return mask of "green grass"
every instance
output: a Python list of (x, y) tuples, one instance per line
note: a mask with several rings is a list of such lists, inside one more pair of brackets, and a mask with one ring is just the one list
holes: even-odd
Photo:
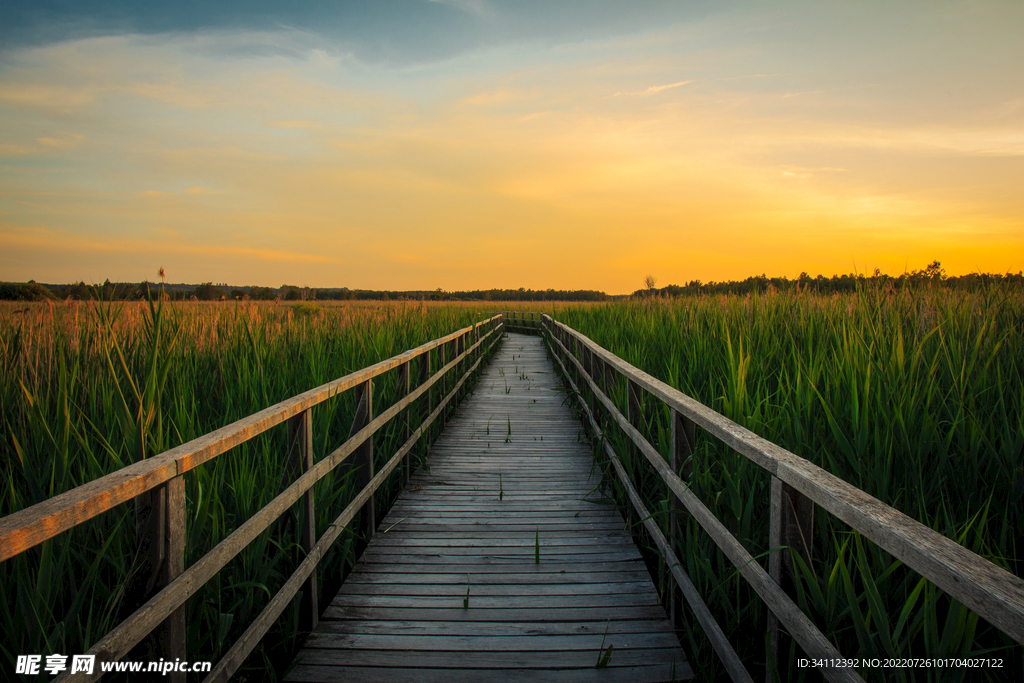
[[(0, 515), (7, 515), (218, 428), (294, 395), (480, 320), (484, 312), (467, 306), (423, 306), (418, 304), (317, 306), (167, 304), (151, 308), (141, 304), (72, 303), (36, 306), (27, 315), (0, 308), (0, 475)], [(0, 659), (8, 663), (25, 653), (82, 653), (130, 612), (128, 598), (120, 589), (132, 575), (135, 562), (134, 507), (130, 504), (115, 508), (0, 565), (0, 580), (5, 596), (0, 602)], [(301, 559), (299, 526), (293, 509), (243, 551), (187, 603), (187, 652), (190, 659), (216, 661), (259, 613)], [(281, 425), (186, 474), (188, 567), (291, 483), (284, 479), (285, 429)], [(274, 679), (296, 648), (297, 599), (235, 676), (239, 680)], [(318, 459), (345, 441), (355, 407), (350, 391), (313, 409), (314, 458)], [(351, 480), (330, 474), (315, 486), (318, 536), (354, 495)], [(355, 537), (347, 531), (318, 566), (323, 606), (354, 559)], [(375, 460), (379, 469), (399, 444), (403, 426), (394, 420), (375, 436)], [(379, 414), (398, 396), (395, 372), (374, 380), (374, 408)], [(400, 490), (400, 476), (394, 474), (376, 497), (379, 519)], [(431, 390), (435, 400), (454, 383)]]
[[(874, 290), (835, 296), (796, 293), (655, 300), (559, 310), (556, 317), (644, 371), (677, 388), (760, 435), (809, 460), (1019, 576), (1024, 570), (1024, 374), (1024, 296), (1019, 289), (996, 289), (975, 293)], [(862, 657), (911, 656), (945, 657), (992, 656), (1004, 658), (1004, 668), (963, 672), (946, 669), (862, 670), (868, 680), (1012, 680), (1024, 669), (1024, 649), (819, 508), (815, 522), (814, 559), (797, 587), (797, 602), (845, 655)], [(764, 677), (766, 608), (698, 525), (684, 514), (681, 561), (756, 680)], [(755, 557), (768, 551), (769, 475), (699, 430), (691, 487)], [(606, 421), (605, 430), (667, 534), (667, 492), (641, 456), (631, 456), (619, 431)], [(699, 677), (725, 681), (715, 654), (685, 608), (685, 641)], [(642, 400), (645, 434), (667, 457), (669, 437), (668, 409), (647, 395)], [(783, 637), (780, 680), (817, 680), (794, 664), (800, 653)], [(612, 394), (625, 415), (625, 387), (621, 379)]]

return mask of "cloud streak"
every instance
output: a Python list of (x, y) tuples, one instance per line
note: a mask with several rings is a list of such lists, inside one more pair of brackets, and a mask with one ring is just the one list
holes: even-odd
[(639, 96), (643, 97), (655, 94), (667, 90), (683, 86), (694, 82), (694, 79), (692, 79), (661, 85), (657, 85), (651, 86), (643, 90), (627, 92), (618, 91), (611, 97), (630, 96)]

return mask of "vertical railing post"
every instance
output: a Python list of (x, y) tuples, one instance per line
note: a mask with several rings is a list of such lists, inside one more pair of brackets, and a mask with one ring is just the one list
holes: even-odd
[[(307, 409), (288, 420), (287, 427), (288, 454), (286, 461), (290, 470), (300, 476), (313, 467), (312, 410)], [(318, 598), (317, 575), (315, 570), (304, 582), (299, 610), (299, 630), (309, 632), (316, 628), (318, 621)], [(301, 546), (305, 556), (310, 554), (316, 542), (314, 489), (310, 488), (303, 496), (300, 503), (302, 509), (301, 522)]]
[[(431, 367), (430, 352), (429, 350), (419, 356), (419, 367), (418, 386), (422, 386), (429, 380)], [(421, 426), (432, 410), (430, 400), (433, 389), (431, 388), (420, 398), (418, 409), (418, 422)], [(430, 439), (430, 431), (428, 427), (422, 433), (423, 442), (425, 446), (423, 451), (425, 455), (429, 447)]]
[[(137, 535), (140, 548), (138, 566), (127, 590), (126, 608), (132, 612), (184, 572), (184, 557), (186, 534), (185, 488), (183, 475), (179, 475), (163, 484), (135, 498)], [(172, 661), (179, 658), (185, 661), (185, 604), (166, 618), (161, 627), (154, 630), (154, 635), (144, 647), (154, 650), (149, 656)], [(184, 683), (185, 673), (172, 672), (170, 679), (173, 683)]]
[[(814, 502), (776, 477), (772, 476), (770, 493), (769, 574), (788, 595), (795, 596), (796, 575), (799, 570), (794, 563), (794, 556), (799, 556), (808, 567), (812, 567), (812, 556), (814, 525)], [(769, 610), (767, 623), (770, 639), (769, 665), (766, 669), (766, 683), (772, 683), (772, 663), (778, 669), (779, 637), (779, 622), (775, 614)]]
[(481, 329), (479, 325), (474, 325), (473, 332), (472, 343), (475, 349), (471, 356), (471, 360), (474, 362), (479, 359), (482, 354), (482, 348), (479, 344), (481, 337)]
[(616, 396), (618, 376), (615, 370), (610, 363), (602, 361), (602, 365), (604, 384), (604, 392), (614, 405), (616, 402)]
[[(592, 379), (594, 375), (593, 368), (593, 355), (590, 347), (585, 347), (581, 361), (583, 365), (585, 374)], [(585, 380), (578, 386), (584, 395), (589, 406), (592, 414), (594, 414), (594, 401), (592, 392), (589, 389), (589, 385)]]
[[(403, 399), (410, 393), (410, 365), (411, 361), (406, 361), (399, 366), (397, 374), (398, 388), (398, 401)], [(407, 442), (411, 435), (411, 406), (407, 406), (402, 412), (403, 416), (404, 427), (402, 443)], [(408, 483), (410, 478), (411, 448), (404, 458), (404, 475), (403, 486)]]
[[(183, 573), (186, 535), (186, 505), (185, 484), (183, 475), (179, 475), (166, 483), (167, 495), (167, 530), (166, 569), (163, 587)], [(164, 659), (179, 658), (186, 659), (185, 606), (184, 603), (168, 617), (165, 623)], [(184, 683), (185, 675), (181, 672), (174, 672), (178, 675), (171, 678), (172, 683)]]
[[(371, 435), (353, 452), (351, 468), (355, 470), (355, 489), (356, 495), (366, 487), (374, 475), (373, 450), (373, 436)], [(370, 423), (373, 418), (373, 403), (372, 399), (373, 389), (372, 380), (367, 380), (355, 387), (356, 410), (349, 436), (350, 438)], [(375, 517), (375, 496), (371, 495), (362, 509), (359, 532), (368, 545), (376, 528)]]
[[(692, 459), (695, 447), (695, 422), (673, 409), (670, 409), (670, 450), (671, 468), (688, 484), (693, 470)], [(677, 558), (681, 560), (684, 556), (680, 539), (680, 513), (684, 509), (681, 501), (669, 488), (668, 492), (669, 510), (669, 539), (670, 545)], [(671, 581), (670, 617), (674, 627), (678, 627), (681, 623), (682, 596), (674, 581)]]
[[(459, 334), (458, 343), (456, 351), (457, 357), (461, 357), (465, 353), (466, 345), (467, 333)], [(463, 373), (468, 364), (467, 364), (465, 359), (459, 362), (457, 374), (455, 376), (456, 383), (460, 380)], [(463, 385), (463, 389), (460, 389), (457, 401), (461, 401), (464, 396), (464, 389), (466, 385)]]
[[(640, 399), (642, 390), (639, 386), (627, 377), (626, 381), (627, 387), (627, 421), (635, 428), (639, 430), (643, 426), (644, 420)], [(626, 465), (626, 472), (635, 485), (636, 465), (639, 452), (631, 437), (627, 437), (629, 461)], [(632, 505), (626, 505), (627, 515), (627, 526), (634, 537), (637, 533), (632, 524)]]
[[(449, 342), (445, 342), (438, 347), (439, 358), (438, 367), (439, 372), (448, 363), (449, 357)], [(447, 393), (448, 379), (448, 375), (446, 372), (438, 383), (440, 389), (438, 401), (443, 401)], [(442, 408), (440, 418), (440, 429), (443, 430), (447, 424), (447, 406)]]

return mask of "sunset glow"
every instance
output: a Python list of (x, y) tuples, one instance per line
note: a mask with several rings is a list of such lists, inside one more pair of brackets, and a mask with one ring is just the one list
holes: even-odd
[(707, 4), (531, 3), (409, 0), (375, 12), (342, 3), (288, 14), (276, 9), (236, 16), (226, 6), (201, 20), (119, 2), (119, 10), (68, 16), (44, 9), (15, 11), (0, 41), (0, 280), (77, 281), (154, 279), (163, 265), (170, 281), (391, 289), (562, 288), (630, 292), (651, 272), (663, 284), (775, 275), (884, 271), (895, 275), (939, 259), (950, 274), (1024, 269), (1024, 8), (1020, 2), (866, 3)]

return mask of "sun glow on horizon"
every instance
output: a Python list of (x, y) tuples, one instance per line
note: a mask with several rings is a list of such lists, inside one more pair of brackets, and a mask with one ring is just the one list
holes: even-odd
[[(753, 274), (842, 273), (857, 268), (899, 273), (940, 259), (950, 274), (1024, 269), (1024, 93), (1015, 75), (1024, 69), (1024, 49), (1014, 46), (1003, 6), (905, 10), (907, 27), (882, 29), (821, 8), (802, 13), (789, 9), (751, 8), (589, 40), (542, 43), (515, 40), (410, 64), (374, 63), (322, 45), (303, 45), (303, 36), (287, 30), (107, 35), (15, 48), (0, 54), (0, 280), (141, 280), (162, 264), (183, 281), (387, 289), (557, 288), (630, 292), (652, 271), (663, 284), (743, 278)], [(830, 44), (815, 33), (824, 25), (835, 31)], [(947, 44), (931, 45), (937, 30)], [(858, 45), (870, 33), (874, 46)]]

